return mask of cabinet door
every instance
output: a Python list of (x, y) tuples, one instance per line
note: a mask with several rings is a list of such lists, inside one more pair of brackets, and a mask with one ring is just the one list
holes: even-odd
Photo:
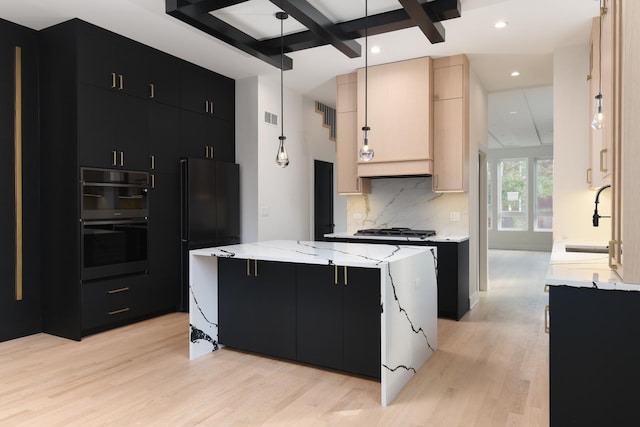
[(235, 116), (235, 81), (227, 77), (211, 72), (208, 77), (208, 91), (207, 95), (211, 102), (211, 112), (213, 116), (225, 120), (234, 120)]
[(145, 274), (98, 281), (82, 284), (82, 332), (91, 332), (96, 329), (120, 325), (130, 320), (144, 315), (148, 312), (147, 295), (148, 276)]
[(250, 262), (253, 266), (253, 282), (254, 304), (253, 311), (254, 315), (253, 342), (252, 350), (260, 353), (292, 360), (296, 358), (296, 277), (295, 264), (280, 262), (262, 261)]
[(210, 157), (218, 161), (231, 162), (231, 163), (235, 162), (235, 131), (233, 122), (212, 117), (207, 119), (206, 145), (211, 146)]
[(156, 102), (178, 107), (180, 102), (179, 92), (180, 80), (179, 65), (178, 60), (166, 54), (153, 50), (149, 50), (146, 55), (148, 63), (147, 83), (149, 86), (149, 100)]
[(463, 65), (456, 65), (447, 67), (434, 68), (433, 72), (434, 86), (434, 91), (433, 100), (443, 100), (463, 97), (463, 92), (464, 70)]
[(208, 95), (208, 77), (206, 71), (194, 65), (183, 63), (180, 70), (180, 108), (202, 114), (209, 114)]
[(181, 110), (180, 113), (180, 156), (184, 158), (209, 158), (210, 147), (207, 143), (207, 129), (208, 119), (206, 116), (189, 111)]
[(149, 153), (152, 157), (150, 167), (152, 173), (166, 173), (179, 174), (180, 146), (180, 112), (178, 108), (152, 102), (148, 104), (148, 125)]
[(178, 306), (180, 298), (180, 246), (179, 179), (177, 174), (155, 173), (153, 181), (154, 187), (150, 189), (149, 200), (149, 232), (148, 237), (149, 275), (149, 297), (150, 309), (154, 312), (172, 310)]
[(253, 348), (253, 337), (255, 320), (254, 303), (253, 281), (248, 270), (248, 260), (232, 258), (218, 258), (218, 341), (223, 345), (249, 351)]
[(322, 265), (314, 265), (298, 264), (297, 269), (297, 355), (298, 361), (336, 369), (343, 369), (343, 299), (341, 281), (336, 280), (336, 269), (340, 269), (337, 274), (342, 277), (342, 267)]
[(147, 131), (147, 106), (146, 101), (136, 98), (101, 89), (96, 87), (80, 84), (78, 88), (78, 144), (80, 166), (111, 167), (118, 167), (134, 170), (147, 170), (149, 162), (148, 158)]
[(434, 145), (434, 171), (432, 179), (433, 191), (459, 191), (464, 189), (464, 171), (466, 158), (465, 154), (463, 109), (464, 103), (463, 98), (453, 98), (434, 102), (434, 133), (433, 137)]
[(345, 282), (342, 287), (343, 293), (343, 320), (344, 370), (350, 372), (373, 377), (380, 378), (381, 372), (381, 312), (380, 269), (359, 268), (349, 267), (346, 274)]
[(119, 99), (117, 94), (92, 86), (82, 84), (78, 85), (78, 150), (80, 166), (107, 167), (116, 167), (119, 163), (119, 159), (117, 139), (117, 128)]

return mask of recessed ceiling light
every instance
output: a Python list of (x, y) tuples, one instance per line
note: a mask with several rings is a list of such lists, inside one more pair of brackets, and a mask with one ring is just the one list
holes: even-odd
[(518, 71), (514, 71), (510, 74), (512, 77), (516, 77), (520, 75), (520, 72)]
[(508, 22), (504, 21), (500, 20), (502, 21), (498, 21), (494, 24), (494, 28), (498, 29), (502, 29), (508, 26)]
[(519, 113), (516, 111), (510, 111), (509, 114), (514, 115)]
[(379, 46), (373, 46), (372, 48), (371, 46), (370, 52), (374, 54), (380, 53), (381, 50)]

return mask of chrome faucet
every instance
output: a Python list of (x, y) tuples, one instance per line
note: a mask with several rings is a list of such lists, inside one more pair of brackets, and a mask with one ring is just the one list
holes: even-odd
[(598, 214), (598, 206), (600, 193), (605, 189), (611, 187), (611, 184), (606, 184), (599, 189), (596, 194), (595, 203), (595, 210), (592, 218), (592, 222), (594, 227), (598, 227), (599, 225), (599, 219), (602, 218), (610, 218), (610, 216), (602, 216)]

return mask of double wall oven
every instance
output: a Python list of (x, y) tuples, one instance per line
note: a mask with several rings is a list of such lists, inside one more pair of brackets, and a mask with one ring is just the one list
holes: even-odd
[(149, 178), (146, 172), (90, 168), (81, 168), (81, 262), (82, 268), (81, 277), (83, 281), (139, 273), (148, 270), (147, 245), (148, 215), (148, 186)]

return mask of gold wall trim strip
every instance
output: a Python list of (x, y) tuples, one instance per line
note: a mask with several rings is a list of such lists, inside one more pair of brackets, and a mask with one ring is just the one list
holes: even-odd
[(23, 222), (22, 218), (23, 214), (22, 184), (22, 52), (21, 47), (17, 46), (15, 48), (15, 116), (14, 132), (15, 148), (15, 209), (16, 253), (15, 257), (16, 261), (15, 270), (15, 297), (17, 301), (23, 300)]

